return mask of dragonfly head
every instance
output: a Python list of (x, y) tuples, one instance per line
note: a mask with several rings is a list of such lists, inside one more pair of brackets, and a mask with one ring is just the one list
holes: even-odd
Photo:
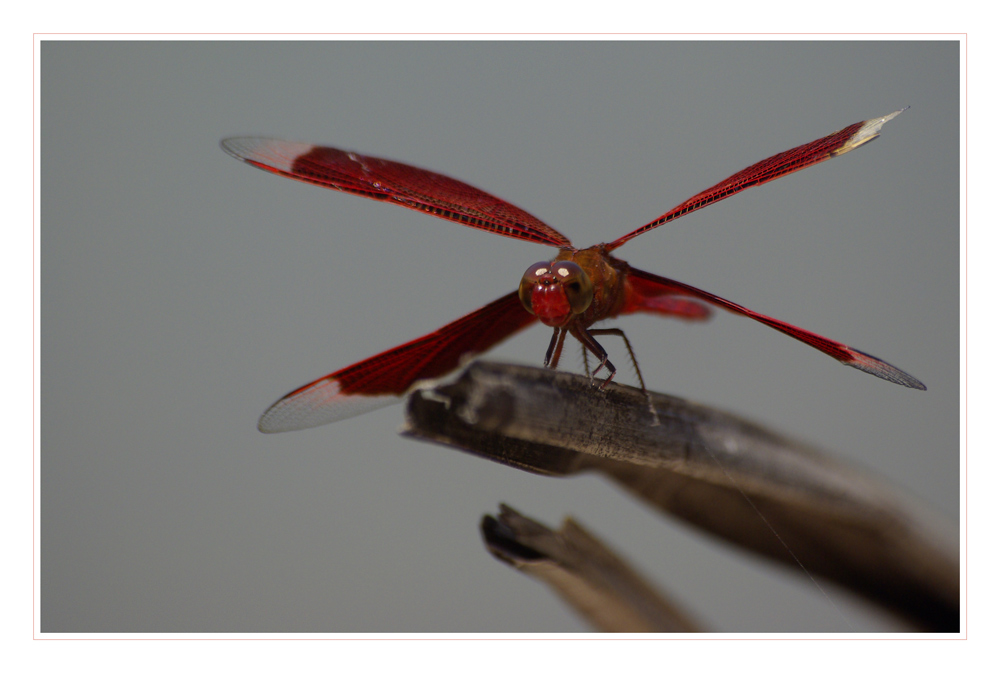
[(591, 280), (584, 270), (576, 263), (566, 260), (551, 262), (540, 262), (529, 267), (522, 277), (518, 292), (521, 301), (527, 311), (537, 316), (541, 322), (550, 327), (564, 326), (574, 317), (585, 312), (591, 304), (594, 292)]

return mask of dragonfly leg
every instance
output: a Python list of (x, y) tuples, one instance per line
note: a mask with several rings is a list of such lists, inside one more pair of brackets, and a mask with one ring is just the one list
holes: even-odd
[(566, 334), (566, 329), (556, 327), (554, 331), (544, 359), (543, 366), (555, 369), (557, 367), (563, 347)]
[(637, 375), (642, 390), (646, 392), (646, 387), (633, 350), (631, 346), (630, 342), (624, 332), (618, 328), (602, 328), (604, 329), (587, 330), (592, 336), (603, 335), (610, 335), (619, 336), (623, 339), (635, 371)]
[(598, 373), (601, 368), (606, 368), (609, 373), (607, 377), (600, 385), (602, 389), (612, 380), (616, 373), (616, 369), (609, 359), (606, 351), (593, 337), (594, 333), (601, 334), (604, 330), (598, 330), (592, 331), (582, 328), (571, 328), (573, 336), (583, 344), (584, 348), (594, 354), (599, 360), (598, 364), (593, 371), (594, 376)]
[(621, 337), (625, 344), (637, 376), (639, 380), (642, 391), (646, 395), (650, 412), (653, 417), (652, 425), (656, 426), (660, 425), (658, 415), (653, 404), (652, 396), (646, 387), (633, 350), (627, 337), (621, 329), (617, 328), (605, 328), (596, 330), (589, 330), (590, 335), (616, 335)]

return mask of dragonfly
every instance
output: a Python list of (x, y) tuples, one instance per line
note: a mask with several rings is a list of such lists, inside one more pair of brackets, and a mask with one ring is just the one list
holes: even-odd
[(582, 249), (574, 248), (567, 237), (515, 205), (451, 177), (395, 161), (324, 146), (258, 137), (235, 137), (222, 140), (223, 151), (252, 166), (296, 180), (396, 205), (500, 235), (558, 248), (554, 259), (533, 264), (522, 276), (518, 289), (424, 336), (334, 372), (288, 393), (266, 410), (258, 422), (260, 432), (271, 433), (315, 427), (360, 414), (396, 402), (421, 383), (443, 377), (470, 359), (538, 321), (554, 330), (543, 363), (556, 368), (568, 333), (598, 360), (593, 373), (606, 369), (605, 386), (617, 371), (595, 336), (625, 334), (619, 328), (591, 329), (595, 323), (631, 313), (646, 313), (693, 321), (706, 320), (713, 306), (752, 319), (802, 342), (851, 367), (912, 389), (927, 390), (919, 380), (879, 358), (683, 283), (632, 267), (610, 253), (635, 237), (733, 195), (859, 148), (878, 137), (884, 124), (908, 108), (881, 117), (858, 122), (839, 131), (760, 161), (686, 200), (654, 220), (613, 241)]

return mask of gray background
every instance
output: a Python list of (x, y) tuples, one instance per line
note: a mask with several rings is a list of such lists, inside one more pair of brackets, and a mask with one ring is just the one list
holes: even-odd
[[(257, 416), (285, 391), (431, 330), (512, 290), (526, 266), (552, 255), (551, 249), (486, 234), (406, 210), (283, 180), (237, 163), (217, 147), (226, 135), (257, 134), (328, 144), (424, 166), (466, 180), (533, 213), (583, 246), (619, 237), (749, 163), (852, 124), (911, 104), (871, 146), (685, 217), (624, 246), (618, 254), (635, 266), (688, 283), (880, 356), (925, 381), (928, 392), (909, 391), (851, 369), (753, 321), (722, 313), (700, 326), (638, 315), (622, 320), (651, 388), (736, 412), (874, 469), (957, 524), (959, 512), (959, 57), (958, 42), (611, 43), (132, 43), (45, 42), (41, 50), (41, 326), (41, 615), (43, 631), (569, 632), (588, 629), (544, 588), (491, 558), (481, 547), (477, 521), (502, 501), (552, 526), (571, 513), (715, 629), (730, 631), (887, 630), (897, 626), (837, 589), (827, 588), (836, 609), (803, 575), (758, 561), (654, 513), (595, 476), (556, 480), (525, 474), (441, 447), (399, 439), (401, 405), (314, 430), (265, 437), (256, 431)], [(535, 326), (488, 356), (539, 365), (550, 334)], [(619, 339), (604, 339), (614, 361), (626, 362)], [(580, 370), (572, 351), (563, 366)], [(634, 383), (624, 365), (619, 381)]]

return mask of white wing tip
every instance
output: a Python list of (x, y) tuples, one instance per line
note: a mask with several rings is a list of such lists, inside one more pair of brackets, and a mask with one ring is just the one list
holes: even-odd
[(873, 140), (879, 136), (882, 126), (896, 117), (910, 107), (907, 106), (890, 114), (863, 122), (861, 126), (835, 155), (839, 155), (857, 148)]
[(346, 394), (341, 394), (339, 383), (333, 379), (325, 379), (288, 395), (275, 403), (260, 417), (258, 424), (258, 430), (263, 433), (270, 434), (316, 427), (365, 413), (400, 401), (402, 397), (394, 395), (375, 395), (371, 396)]
[(844, 361), (844, 364), (902, 386), (918, 390), (927, 390), (926, 386), (920, 381), (911, 375), (884, 361), (860, 350), (851, 348), (854, 359), (849, 361)]
[(261, 137), (233, 137), (222, 140), (220, 144), (223, 150), (235, 158), (250, 163), (259, 163), (286, 172), (290, 172), (296, 159), (301, 156), (310, 152), (316, 146), (311, 144), (285, 141)]

